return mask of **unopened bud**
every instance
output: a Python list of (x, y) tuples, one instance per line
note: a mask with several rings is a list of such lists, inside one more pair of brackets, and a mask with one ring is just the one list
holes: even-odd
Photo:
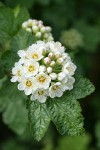
[(51, 61), (50, 65), (52, 68), (55, 64), (55, 61)]
[(57, 78), (57, 74), (55, 73), (51, 73), (50, 76), (52, 80), (55, 80)]
[(58, 79), (59, 81), (63, 80), (66, 76), (67, 75), (63, 72), (60, 72), (58, 75)]
[(39, 30), (43, 33), (45, 33), (46, 30), (44, 26)]
[(39, 72), (45, 72), (46, 71), (46, 67), (43, 65), (42, 64), (39, 68)]
[(46, 27), (46, 31), (48, 32), (51, 32), (52, 28), (51, 30), (51, 27), (47, 26), (49, 27)]
[(57, 61), (58, 64), (62, 64), (64, 62), (63, 58), (58, 58)]
[(55, 53), (55, 57), (56, 59), (60, 57), (61, 57), (61, 53), (58, 51), (56, 52)]
[(34, 33), (38, 32), (39, 28), (37, 26), (33, 26), (32, 29), (32, 30)]
[(54, 55), (51, 51), (48, 55), (48, 57), (52, 59), (54, 56)]
[(45, 59), (44, 57), (44, 63), (46, 64), (50, 64), (51, 61), (50, 58), (46, 57)]
[(22, 28), (26, 29), (28, 27), (28, 23), (26, 22), (25, 21), (22, 25)]
[(32, 19), (29, 19), (28, 22), (28, 26), (32, 27)]
[(26, 31), (31, 32), (32, 32), (31, 28), (26, 28)]
[(52, 72), (52, 68), (50, 67), (48, 67), (47, 70), (48, 73), (51, 73)]
[(41, 32), (37, 32), (36, 35), (37, 38), (41, 38), (42, 35)]

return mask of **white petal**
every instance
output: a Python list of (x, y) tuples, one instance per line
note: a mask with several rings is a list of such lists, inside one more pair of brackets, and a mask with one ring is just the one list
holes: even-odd
[(18, 78), (17, 76), (13, 76), (11, 80), (11, 82), (15, 82), (19, 79)]
[(24, 57), (25, 55), (25, 51), (23, 50), (19, 50), (18, 53), (19, 57)]
[(34, 95), (33, 96), (32, 94), (30, 99), (33, 101), (37, 100), (36, 99)]
[(32, 93), (32, 89), (28, 88), (30, 89), (26, 88), (25, 91), (25, 92), (26, 95), (30, 95)]
[(41, 99), (37, 100), (41, 103), (47, 102), (46, 101), (46, 96), (41, 96)]
[(18, 89), (21, 91), (25, 89), (25, 85), (23, 83), (19, 83), (18, 85)]

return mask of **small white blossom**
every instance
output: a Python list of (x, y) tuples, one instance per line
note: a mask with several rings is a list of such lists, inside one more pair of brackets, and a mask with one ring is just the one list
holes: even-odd
[(64, 72), (60, 72), (58, 75), (58, 80), (61, 81), (65, 78), (66, 78), (66, 74)]
[(26, 68), (21, 65), (22, 64), (17, 63), (16, 62), (15, 67), (12, 68), (12, 76), (13, 74), (11, 81), (12, 82), (20, 81), (22, 77), (22, 75), (23, 77), (26, 72)]
[(24, 91), (27, 96), (28, 95), (32, 94), (32, 91), (36, 89), (36, 87), (35, 87), (33, 82), (34, 78), (22, 78), (22, 83), (21, 81), (18, 85), (18, 89), (21, 91), (25, 90)]
[(29, 77), (34, 76), (38, 73), (39, 67), (39, 63), (37, 62), (33, 62), (35, 61), (31, 62), (33, 61), (27, 61), (24, 63), (25, 69), (26, 67), (27, 73), (26, 72), (25, 77)]
[(64, 84), (65, 91), (68, 90), (72, 90), (73, 89), (73, 85), (75, 81), (74, 77), (70, 77), (66, 80), (68, 81)]
[(59, 82), (56, 83), (49, 88), (49, 96), (52, 98), (57, 97), (61, 97), (63, 94), (64, 90), (64, 86)]
[(51, 81), (51, 80), (50, 76), (49, 76), (44, 73), (40, 73), (38, 74), (37, 74), (34, 80), (34, 84), (39, 88), (42, 88), (47, 89), (48, 88)]
[(39, 88), (33, 92), (31, 98), (32, 101), (37, 100), (41, 103), (44, 103), (46, 101), (48, 94), (48, 90), (41, 88), (43, 89)]
[(67, 75), (71, 75), (71, 77), (74, 73), (76, 69), (76, 65), (71, 62), (69, 62), (65, 64), (63, 68), (63, 73), (64, 71)]

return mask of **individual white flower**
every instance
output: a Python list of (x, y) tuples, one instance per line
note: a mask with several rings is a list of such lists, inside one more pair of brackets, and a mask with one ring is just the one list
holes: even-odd
[(73, 89), (73, 85), (75, 81), (74, 77), (69, 77), (68, 76), (67, 81), (64, 85), (65, 91), (68, 90), (72, 90)]
[(31, 61), (27, 61), (24, 63), (25, 69), (26, 67), (27, 73), (26, 72), (25, 77), (29, 77), (34, 76), (38, 73), (39, 67), (39, 63), (37, 62)]
[(41, 88), (43, 89), (39, 88), (35, 90), (32, 94), (31, 99), (32, 101), (37, 100), (41, 103), (44, 103), (46, 101), (48, 94), (48, 90)]
[(76, 65), (69, 61), (69, 62), (65, 64), (62, 70), (64, 72), (68, 75), (72, 76), (74, 73), (76, 69)]
[(49, 91), (49, 96), (52, 98), (57, 97), (61, 97), (63, 95), (64, 89), (64, 84), (63, 86), (60, 82), (56, 82), (56, 83), (50, 86)]
[(12, 68), (12, 76), (13, 74), (11, 81), (12, 82), (20, 81), (22, 76), (24, 76), (24, 75), (26, 72), (26, 68), (21, 65), (20, 63), (16, 63), (15, 65), (16, 66)]
[(32, 90), (33, 92), (36, 88), (34, 85), (33, 80), (34, 82), (34, 78), (22, 78), (22, 80), (18, 85), (18, 89), (21, 91), (25, 90), (24, 91), (26, 95), (28, 95), (32, 94)]
[(31, 59), (35, 61), (38, 61), (42, 59), (43, 58), (42, 51), (41, 47), (37, 47), (39, 46), (36, 44), (34, 44), (28, 48), (27, 52), (27, 56), (30, 60)]
[(48, 75), (44, 73), (41, 73), (37, 74), (34, 80), (35, 87), (36, 85), (38, 88), (42, 88), (47, 89), (48, 88), (51, 81), (50, 75), (49, 77)]

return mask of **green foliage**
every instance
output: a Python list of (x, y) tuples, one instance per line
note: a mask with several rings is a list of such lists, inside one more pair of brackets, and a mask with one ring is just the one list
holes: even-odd
[(47, 102), (45, 104), (41, 104), (38, 102), (28, 102), (28, 108), (27, 106), (29, 113), (29, 119), (31, 126), (34, 138), (39, 141), (44, 135), (48, 127), (50, 120), (55, 124), (58, 130), (61, 134), (76, 135), (80, 135), (84, 134), (83, 123), (83, 118), (81, 114), (81, 109), (79, 104), (78, 101), (75, 100), (78, 99), (85, 97), (90, 94), (94, 91), (94, 87), (90, 81), (81, 77), (78, 77), (76, 80), (73, 91), (67, 92), (59, 99), (57, 98), (51, 99), (49, 98)]
[(72, 150), (89, 150), (88, 147), (90, 141), (90, 137), (87, 135), (83, 136), (78, 136), (72, 137), (68, 136), (70, 137), (66, 136), (61, 139), (59, 139), (59, 144), (57, 149), (55, 150), (67, 150), (65, 149)]
[(16, 85), (11, 84), (10, 82), (6, 81), (5, 83), (4, 81), (2, 88), (0, 90), (0, 112), (3, 112), (3, 121), (13, 130), (17, 133), (19, 134), (23, 134), (24, 133), (26, 129), (28, 124), (27, 113), (25, 106), (26, 97), (25, 96), (23, 93), (18, 91)]
[(48, 128), (50, 122), (50, 118), (49, 114), (48, 109), (45, 103), (43, 104), (40, 103), (35, 101), (36, 102), (30, 102), (30, 99), (29, 101), (28, 107), (29, 113), (29, 119), (31, 126), (32, 131), (34, 138), (35, 139), (39, 141), (41, 140), (41, 139), (44, 135)]
[(0, 9), (0, 43), (3, 44), (5, 44), (2, 42), (6, 42), (9, 41), (15, 34), (16, 36), (16, 34), (19, 30), (21, 27), (21, 23), (22, 25), (23, 21), (27, 20), (29, 17), (29, 15), (26, 9), (25, 8), (19, 9), (19, 10), (16, 17), (14, 10), (9, 8), (3, 7), (1, 8)]
[(21, 49), (25, 49), (26, 48), (32, 44), (36, 41), (32, 34), (28, 32), (27, 32), (24, 30), (20, 30), (16, 36), (12, 39), (11, 44), (12, 51), (15, 51), (16, 52)]

